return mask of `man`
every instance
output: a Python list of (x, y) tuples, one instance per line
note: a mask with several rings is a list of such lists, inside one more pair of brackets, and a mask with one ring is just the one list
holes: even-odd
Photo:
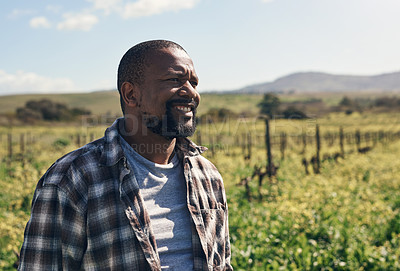
[(21, 252), (20, 270), (231, 270), (227, 206), (222, 179), (216, 168), (200, 154), (206, 149), (196, 145), (186, 138), (195, 132), (195, 110), (201, 98), (196, 89), (198, 79), (191, 59), (182, 47), (172, 41), (156, 40), (141, 43), (128, 50), (121, 60), (118, 71), (118, 87), (124, 118), (116, 120), (105, 132), (105, 136), (67, 155), (55, 162), (40, 180), (33, 198), (31, 216), (25, 231), (25, 237)]

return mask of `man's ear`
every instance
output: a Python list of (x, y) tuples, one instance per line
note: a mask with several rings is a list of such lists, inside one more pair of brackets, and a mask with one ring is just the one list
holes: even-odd
[(121, 87), (121, 98), (122, 98), (125, 105), (125, 107), (129, 107), (131, 108), (136, 107), (138, 106), (139, 98), (139, 92), (136, 86), (133, 84), (129, 82), (124, 82)]

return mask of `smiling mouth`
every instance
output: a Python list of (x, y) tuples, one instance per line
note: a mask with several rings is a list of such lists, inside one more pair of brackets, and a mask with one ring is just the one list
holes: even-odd
[(184, 106), (178, 105), (174, 107), (176, 108), (176, 109), (180, 111), (182, 111), (186, 113), (190, 112), (192, 111), (192, 107), (188, 106)]
[(170, 113), (175, 112), (173, 113), (176, 117), (180, 116), (187, 120), (191, 119), (195, 116), (196, 112), (197, 105), (198, 105), (195, 101), (187, 99), (174, 99), (176, 100), (172, 100), (168, 101), (166, 105), (167, 111), (172, 112)]

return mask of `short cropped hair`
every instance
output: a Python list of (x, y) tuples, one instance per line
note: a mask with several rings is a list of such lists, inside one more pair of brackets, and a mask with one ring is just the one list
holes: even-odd
[(145, 59), (148, 53), (152, 51), (157, 50), (168, 48), (174, 48), (182, 50), (186, 52), (180, 45), (174, 42), (166, 40), (152, 40), (140, 43), (130, 48), (124, 55), (121, 60), (119, 64), (117, 78), (117, 85), (120, 96), (121, 107), (124, 114), (124, 106), (121, 91), (122, 84), (125, 82), (129, 82), (133, 84), (142, 84), (144, 80), (144, 71)]

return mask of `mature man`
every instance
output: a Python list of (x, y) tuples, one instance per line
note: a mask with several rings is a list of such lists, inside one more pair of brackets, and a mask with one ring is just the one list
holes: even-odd
[(196, 90), (198, 79), (191, 59), (181, 46), (171, 41), (155, 40), (138, 44), (127, 51), (121, 60), (118, 71), (118, 87), (124, 118), (118, 119), (106, 131), (104, 137), (68, 154), (54, 163), (40, 180), (33, 198), (31, 216), (25, 231), (25, 238), (21, 251), (20, 270), (201, 270), (232, 270), (230, 263), (230, 248), (226, 197), (221, 176), (215, 167), (200, 155), (205, 149), (196, 145), (188, 139), (195, 131), (195, 113), (201, 97)]

